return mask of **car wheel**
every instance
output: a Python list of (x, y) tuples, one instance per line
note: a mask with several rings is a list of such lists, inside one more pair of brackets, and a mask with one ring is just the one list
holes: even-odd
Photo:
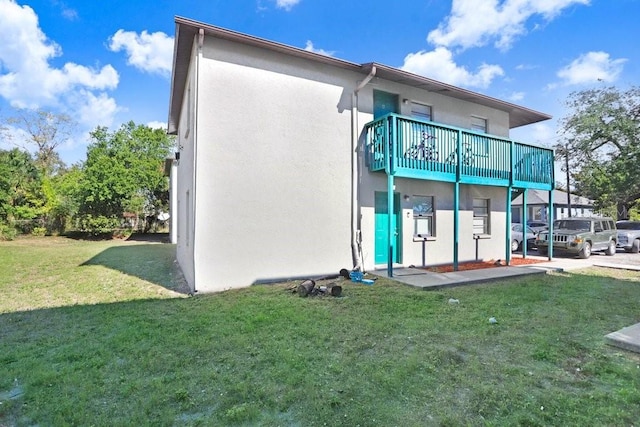
[(591, 255), (591, 245), (589, 242), (585, 242), (582, 249), (578, 254), (581, 259), (586, 259), (590, 257)]
[(640, 251), (640, 239), (636, 239), (633, 243), (631, 248), (631, 252), (634, 253), (639, 253)]
[(607, 250), (606, 249), (605, 253), (607, 256), (612, 256), (616, 254), (616, 245), (615, 241), (611, 240), (609, 243)]
[(547, 247), (538, 247), (538, 251), (540, 255), (545, 256), (547, 256), (549, 251)]
[(514, 252), (518, 250), (520, 245), (519, 244), (517, 240), (513, 240), (511, 244), (511, 251)]

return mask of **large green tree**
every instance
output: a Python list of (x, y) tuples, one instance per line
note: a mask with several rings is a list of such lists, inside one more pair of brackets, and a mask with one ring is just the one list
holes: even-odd
[(617, 207), (618, 218), (626, 218), (630, 209), (640, 201), (640, 180), (638, 176), (638, 167), (640, 163), (640, 88), (634, 87), (624, 91), (614, 87), (605, 87), (571, 93), (566, 102), (570, 112), (561, 122), (564, 139), (557, 147), (559, 153), (569, 155), (569, 168), (577, 190), (582, 194), (595, 200), (598, 208)]
[(153, 129), (144, 125), (137, 125), (133, 122), (128, 122), (112, 133), (106, 127), (98, 127), (91, 134), (92, 141), (87, 150), (87, 158), (83, 167), (83, 175), (80, 181), (80, 211), (85, 217), (95, 219), (100, 218), (100, 224), (114, 224), (120, 221), (126, 212), (133, 213), (140, 217), (152, 216), (167, 208), (168, 198), (168, 184), (162, 169), (164, 160), (172, 150), (174, 144), (173, 139), (160, 129)]
[(30, 221), (42, 215), (45, 203), (45, 197), (42, 191), (42, 176), (30, 154), (17, 148), (10, 150), (0, 150), (0, 223), (13, 225), (22, 221)]
[(45, 176), (50, 176), (58, 172), (64, 165), (56, 149), (69, 140), (76, 129), (76, 123), (69, 115), (62, 113), (56, 113), (46, 110), (16, 109), (13, 114), (5, 120), (5, 125), (0, 129), (4, 134), (5, 138), (9, 140), (15, 145), (25, 150), (35, 153), (35, 163), (43, 172)]

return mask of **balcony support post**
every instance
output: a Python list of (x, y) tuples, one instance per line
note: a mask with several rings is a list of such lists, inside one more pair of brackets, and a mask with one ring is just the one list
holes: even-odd
[(506, 204), (507, 202), (506, 211), (506, 248), (505, 255), (506, 265), (510, 265), (511, 261), (511, 242), (512, 238), (511, 231), (512, 216), (511, 209), (511, 201), (512, 187), (513, 186), (509, 185), (506, 190)]
[(460, 197), (460, 184), (458, 180), (454, 184), (454, 190), (453, 223), (453, 232), (454, 236), (453, 243), (453, 270), (458, 272), (459, 252), (459, 223), (460, 217), (459, 213), (460, 205), (459, 201)]
[(549, 192), (548, 215), (548, 231), (549, 229), (548, 236), (548, 260), (551, 261), (553, 257), (553, 244), (554, 238), (553, 234), (554, 232), (553, 228), (554, 216), (553, 193), (553, 188)]
[(528, 213), (527, 198), (527, 190), (526, 187), (523, 191), (522, 195), (523, 199), (523, 212), (522, 216), (523, 230), (523, 258), (526, 258), (527, 249), (526, 246), (526, 229), (528, 220), (527, 211)]
[(453, 250), (453, 270), (458, 272), (459, 264), (459, 242), (460, 228), (459, 224), (460, 218), (460, 185), (461, 175), (462, 131), (458, 129), (456, 143), (456, 179), (454, 185), (454, 206), (453, 231), (454, 237), (453, 241), (454, 245)]
[(394, 176), (390, 173), (387, 177), (387, 181), (388, 209), (388, 257), (387, 274), (389, 278), (393, 277), (393, 265), (395, 246), (396, 225), (394, 222), (395, 217), (394, 202)]
[[(397, 129), (395, 117), (389, 116), (385, 125), (385, 135), (390, 136), (386, 142), (387, 158), (386, 166), (387, 178), (387, 192), (388, 198), (387, 202), (388, 222), (388, 255), (387, 274), (389, 278), (393, 277), (393, 266), (395, 246), (396, 225), (394, 221), (394, 215), (395, 211), (394, 206), (394, 176), (396, 156)], [(389, 127), (392, 129), (389, 133)]]

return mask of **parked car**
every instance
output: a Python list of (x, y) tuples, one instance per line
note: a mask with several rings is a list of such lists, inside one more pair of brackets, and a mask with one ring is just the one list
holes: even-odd
[(622, 248), (627, 252), (636, 253), (640, 253), (640, 221), (616, 221), (617, 233), (617, 247)]
[[(612, 256), (616, 253), (617, 237), (617, 232), (616, 225), (612, 218), (586, 217), (573, 217), (554, 221), (553, 226), (553, 250), (575, 254), (584, 259), (589, 258), (593, 251), (604, 251), (606, 255)], [(538, 252), (544, 255), (548, 254), (549, 248), (549, 230), (539, 233), (536, 243), (538, 247)]]
[(538, 232), (549, 229), (548, 228), (548, 223), (543, 221), (531, 220), (527, 221), (527, 225), (536, 232)]
[[(521, 224), (515, 223), (511, 225), (511, 251), (513, 252), (521, 249), (523, 240), (523, 230), (525, 227)], [(531, 228), (527, 226), (526, 229), (526, 236), (527, 248), (535, 246), (536, 238), (537, 233)]]

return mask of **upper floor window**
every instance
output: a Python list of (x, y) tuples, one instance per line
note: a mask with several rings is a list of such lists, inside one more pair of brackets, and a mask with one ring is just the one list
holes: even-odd
[(488, 129), (487, 124), (487, 119), (475, 116), (471, 116), (471, 129), (477, 132), (486, 133)]
[(411, 116), (415, 118), (427, 121), (432, 121), (432, 108), (431, 106), (414, 102), (411, 102)]

